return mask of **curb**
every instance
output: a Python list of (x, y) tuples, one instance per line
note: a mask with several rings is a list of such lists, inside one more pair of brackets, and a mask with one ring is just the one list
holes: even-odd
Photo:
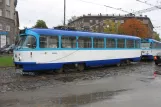
[(15, 68), (15, 66), (6, 66), (8, 67), (4, 66), (6, 67), (0, 66), (0, 70), (2, 67), (2, 69), (11, 68)]

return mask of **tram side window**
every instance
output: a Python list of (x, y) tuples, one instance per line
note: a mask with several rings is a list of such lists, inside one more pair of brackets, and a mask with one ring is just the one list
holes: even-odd
[(104, 48), (104, 38), (94, 38), (93, 43), (94, 41), (94, 48)]
[(91, 43), (91, 38), (89, 37), (79, 37), (78, 42), (78, 47), (81, 48), (91, 48), (92, 44), (91, 46), (92, 41)]
[(153, 48), (156, 48), (156, 43), (154, 41), (153, 46)]
[(160, 43), (156, 43), (158, 44), (157, 47), (157, 48), (161, 48), (161, 44)]
[(161, 48), (161, 44), (159, 42), (158, 44), (158, 48)]
[(129, 48), (134, 48), (134, 40), (127, 40), (126, 43), (126, 47)]
[(158, 48), (158, 43), (156, 43), (156, 48)]
[(120, 48), (125, 48), (125, 39), (117, 39), (117, 47)]
[(58, 41), (58, 36), (49, 36), (48, 39), (48, 48), (58, 48), (59, 46), (59, 41), (58, 43), (59, 39)]
[(161, 48), (161, 43), (157, 43), (159, 44), (158, 47), (159, 48)]
[(140, 48), (140, 41), (139, 40), (135, 40), (135, 48)]
[(107, 38), (106, 41), (106, 48), (116, 48), (116, 43), (115, 39)]
[(158, 47), (156, 42), (153, 43), (153, 48), (157, 48)]
[(156, 42), (153, 43), (153, 48), (161, 48), (161, 44)]
[(68, 36), (70, 37), (66, 36), (64, 36), (61, 38), (62, 42), (62, 46), (60, 47), (65, 48), (76, 48), (76, 37), (72, 37)]
[(59, 47), (58, 40), (58, 36), (40, 36), (40, 48), (58, 48)]

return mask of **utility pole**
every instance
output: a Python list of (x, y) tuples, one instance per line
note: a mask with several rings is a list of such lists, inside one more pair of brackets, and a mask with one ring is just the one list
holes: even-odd
[(64, 27), (66, 24), (66, 0), (64, 0)]

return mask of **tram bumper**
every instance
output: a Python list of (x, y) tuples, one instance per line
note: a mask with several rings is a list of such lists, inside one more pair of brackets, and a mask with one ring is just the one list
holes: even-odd
[(49, 70), (60, 69), (61, 68), (63, 64), (61, 63), (43, 63), (29, 62), (15, 62), (15, 66), (17, 66), (16, 69), (22, 69), (24, 73), (25, 72), (32, 72), (36, 71)]
[(142, 55), (142, 59), (145, 60), (143, 59), (148, 59), (153, 60), (153, 55)]

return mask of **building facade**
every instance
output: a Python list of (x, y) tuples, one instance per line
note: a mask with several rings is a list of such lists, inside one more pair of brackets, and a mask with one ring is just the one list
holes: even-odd
[[(0, 47), (2, 47), (2, 45), (10, 44), (13, 44), (15, 39), (15, 37), (18, 33), (19, 29), (18, 31), (19, 27), (19, 22), (18, 13), (15, 8), (16, 8), (17, 4), (17, 0), (0, 0), (0, 32), (1, 38), (4, 38), (0, 40)], [(2, 43), (3, 41), (3, 44)]]
[(153, 32), (153, 25), (150, 19), (151, 18), (149, 18), (146, 16), (142, 16), (126, 15), (113, 15), (115, 14), (111, 15), (107, 14), (106, 15), (98, 14), (100, 15), (95, 15), (87, 14), (89, 15), (84, 15), (80, 17), (79, 17), (75, 20), (72, 21), (68, 23), (68, 26), (70, 26), (74, 27), (79, 30), (84, 29), (88, 31), (91, 31), (91, 28), (94, 27), (98, 28), (97, 32), (98, 31), (99, 32), (103, 32), (103, 30), (104, 24), (102, 22), (106, 20), (113, 20), (116, 24), (119, 20), (120, 23), (124, 23), (127, 19), (134, 18), (135, 18), (143, 22), (143, 24), (147, 26), (148, 28), (148, 33), (147, 37), (152, 38)]

